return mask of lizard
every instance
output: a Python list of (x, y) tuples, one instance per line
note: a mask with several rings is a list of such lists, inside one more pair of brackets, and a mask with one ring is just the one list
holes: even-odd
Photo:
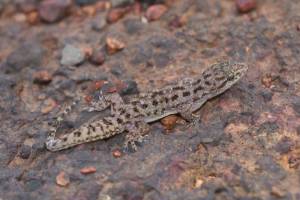
[[(226, 61), (217, 63), (212, 65), (196, 78), (185, 78), (174, 84), (170, 84), (164, 87), (148, 92), (142, 93), (132, 96), (126, 103), (117, 92), (105, 94), (100, 93), (97, 100), (92, 100), (89, 111), (101, 111), (110, 108), (110, 116), (84, 123), (79, 127), (71, 131), (60, 138), (55, 137), (56, 129), (53, 128), (48, 137), (46, 143), (46, 148), (51, 151), (57, 151), (65, 149), (84, 143), (112, 137), (123, 132), (127, 132), (125, 136), (125, 147), (131, 146), (136, 150), (135, 142), (142, 140), (145, 135), (149, 132), (151, 126), (147, 123), (153, 122), (172, 114), (178, 114), (184, 119), (189, 122), (193, 122), (197, 116), (193, 113), (201, 108), (206, 101), (221, 94), (227, 90), (240, 80), (245, 74), (248, 68), (246, 64)], [(59, 118), (60, 122), (64, 119)]]

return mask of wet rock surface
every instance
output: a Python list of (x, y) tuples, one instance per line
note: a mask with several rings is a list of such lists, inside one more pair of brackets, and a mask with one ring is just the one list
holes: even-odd
[[(277, 1), (273, 0), (259, 1), (248, 0), (230, 1), (177, 1), (170, 3), (164, 1), (138, 2), (120, 0), (108, 2), (84, 0), (71, 1), (59, 0), (30, 1), (17, 0), (12, 4), (0, 1), (0, 156), (0, 199), (156, 199), (300, 199), (300, 146), (300, 52), (299, 17), (300, 3), (296, 1)], [(83, 110), (88, 104), (89, 96), (93, 96), (99, 89), (119, 92), (125, 99), (139, 92), (145, 92), (189, 76), (195, 77), (211, 64), (224, 59), (248, 63), (249, 69), (246, 76), (228, 91), (206, 103), (197, 113), (200, 117), (198, 125), (190, 126), (176, 115), (151, 124), (150, 134), (140, 145), (137, 152), (122, 152), (125, 133), (106, 140), (93, 142), (55, 153), (46, 150), (44, 143), (50, 128), (48, 124), (64, 106), (79, 98), (78, 106), (67, 117), (59, 131), (61, 135), (91, 119), (101, 118), (109, 113), (90, 113)], [(123, 15), (113, 16), (107, 25), (105, 21), (114, 8)], [(27, 21), (34, 11), (38, 20), (34, 23)], [(41, 6), (47, 6), (42, 13)], [(86, 10), (93, 11), (88, 15)]]

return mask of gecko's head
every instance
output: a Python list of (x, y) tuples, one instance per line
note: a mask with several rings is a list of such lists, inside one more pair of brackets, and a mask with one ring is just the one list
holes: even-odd
[(248, 68), (247, 65), (246, 65), (242, 63), (222, 62), (223, 63), (219, 63), (215, 64), (210, 68), (203, 73), (203, 76), (206, 81), (207, 78), (208, 82), (214, 83), (212, 85), (213, 90), (217, 89), (220, 93), (231, 87), (233, 85), (245, 74)]

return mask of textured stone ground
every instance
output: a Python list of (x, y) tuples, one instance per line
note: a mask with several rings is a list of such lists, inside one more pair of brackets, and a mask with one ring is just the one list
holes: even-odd
[[(75, 1), (83, 7), (63, 1), (59, 13), (44, 13), (49, 4), (44, 2), (43, 9), (34, 1), (20, 1), (4, 1), (0, 6), (0, 154), (0, 199), (81, 199), (116, 200), (197, 199), (300, 199), (300, 54), (300, 2), (296, 0), (275, 0), (257, 1), (256, 8), (246, 13), (238, 12), (234, 1), (205, 0), (164, 2), (162, 7), (153, 7), (145, 2), (142, 9), (138, 3), (111, 9), (103, 3), (85, 5), (88, 1)], [(197, 130), (178, 122), (170, 131), (160, 122), (153, 123), (150, 136), (135, 153), (120, 152), (124, 138), (120, 135), (107, 140), (80, 145), (74, 148), (54, 153), (45, 150), (44, 143), (49, 127), (47, 123), (65, 104), (74, 100), (75, 96), (88, 97), (107, 80), (115, 90), (125, 96), (158, 87), (187, 76), (196, 76), (212, 63), (224, 58), (249, 64), (249, 72), (240, 82), (225, 93), (205, 104), (199, 112), (201, 121)], [(78, 126), (90, 117), (100, 117), (104, 114), (80, 112), (87, 102), (82, 101), (65, 125), (64, 130)], [(145, 15), (154, 21), (145, 24), (141, 18)], [(24, 3), (32, 2), (32, 8), (24, 7)], [(108, 38), (117, 40), (118, 44), (112, 45)], [(69, 63), (77, 65), (70, 67)]]

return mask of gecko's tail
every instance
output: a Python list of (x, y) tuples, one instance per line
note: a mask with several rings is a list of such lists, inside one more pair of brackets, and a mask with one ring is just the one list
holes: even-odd
[(104, 119), (98, 120), (94, 122), (88, 123), (83, 124), (80, 128), (76, 129), (69, 133), (65, 135), (61, 138), (57, 138), (53, 135), (49, 135), (46, 142), (46, 148), (51, 151), (58, 151), (64, 149), (65, 149), (84, 143), (98, 140), (107, 138), (117, 134), (121, 132), (122, 131), (120, 127), (121, 127), (113, 118), (109, 117), (105, 117)]

